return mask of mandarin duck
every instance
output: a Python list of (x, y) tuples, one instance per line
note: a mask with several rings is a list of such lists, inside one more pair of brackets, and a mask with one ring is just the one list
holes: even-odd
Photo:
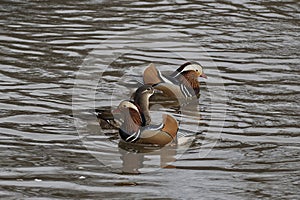
[(124, 121), (121, 126), (119, 130), (120, 137), (126, 142), (140, 144), (149, 144), (163, 146), (172, 142), (177, 140), (176, 139), (178, 128), (178, 124), (176, 120), (172, 116), (165, 114), (163, 116), (163, 122), (158, 125), (149, 125), (143, 126), (144, 122), (139, 107), (132, 102), (125, 100), (120, 103), (118, 107), (114, 112), (118, 112), (121, 113), (122, 118)]
[(165, 95), (163, 96), (174, 97), (177, 99), (184, 99), (191, 98), (195, 96), (199, 96), (200, 89), (200, 85), (198, 81), (198, 77), (208, 78), (204, 72), (201, 65), (197, 63), (193, 62), (187, 62), (182, 65), (174, 72), (169, 76), (164, 75), (157, 69), (152, 62), (145, 70), (143, 74), (143, 78), (144, 84), (152, 85), (156, 89), (161, 91)]
[(163, 115), (163, 122), (158, 125), (154, 125), (150, 124), (151, 120), (149, 109), (149, 98), (154, 94), (154, 90), (152, 86), (148, 85), (143, 85), (137, 89), (133, 98), (133, 101), (123, 101), (119, 104), (118, 108), (113, 111), (113, 113), (119, 113), (123, 122), (120, 127), (119, 132), (122, 139), (127, 142), (145, 144), (152, 144), (161, 146), (177, 140), (176, 139), (178, 128), (178, 124), (176, 120), (171, 116), (166, 114)]
[[(149, 111), (149, 97), (154, 94), (154, 89), (149, 85), (143, 85), (136, 90), (134, 95), (132, 98), (132, 103), (133, 103), (139, 108), (141, 116), (143, 119), (143, 126), (148, 125), (150, 124), (151, 120), (150, 114)], [(111, 111), (111, 107), (103, 107), (105, 108), (97, 109), (95, 111), (95, 115), (97, 116), (100, 126), (105, 129), (120, 128), (121, 125), (123, 120), (120, 116), (120, 113), (112, 113)]]

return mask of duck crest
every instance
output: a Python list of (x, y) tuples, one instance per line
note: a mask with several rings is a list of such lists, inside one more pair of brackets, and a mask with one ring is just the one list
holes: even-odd
[(183, 71), (184, 68), (189, 65), (193, 63), (190, 62), (185, 62), (187, 63), (182, 64), (176, 71), (171, 74), (171, 76), (175, 77), (176, 76)]

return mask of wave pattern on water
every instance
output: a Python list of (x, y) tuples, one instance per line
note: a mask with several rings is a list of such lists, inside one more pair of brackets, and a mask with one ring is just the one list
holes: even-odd
[[(300, 119), (299, 58), (299, 2), (295, 0), (287, 1), (235, 1), (139, 1), (84, 1), (12, 1), (1, 2), (0, 11), (1, 34), (0, 39), (0, 104), (1, 108), (0, 119), (0, 197), (5, 199), (14, 198), (31, 199), (35, 197), (53, 199), (78, 198), (82, 199), (135, 198), (198, 199), (200, 193), (203, 198), (212, 199), (279, 198), (296, 199), (299, 195), (299, 151), (300, 145), (299, 123)], [(76, 73), (86, 56), (107, 39), (111, 39), (112, 45), (120, 45), (118, 37), (137, 34), (141, 30), (153, 30), (166, 34), (174, 31), (187, 35), (199, 43), (218, 67), (223, 79), (228, 98), (225, 123), (220, 137), (213, 135), (207, 135), (208, 142), (217, 144), (205, 158), (200, 157), (200, 151), (209, 147), (202, 144), (206, 129), (211, 120), (211, 112), (219, 113), (221, 108), (211, 106), (207, 85), (203, 81), (200, 105), (202, 119), (200, 120), (202, 134), (198, 134), (193, 144), (185, 154), (172, 164), (172, 168), (139, 175), (112, 173), (91, 155), (82, 144), (77, 133), (72, 116), (72, 97), (74, 81)], [(149, 62), (154, 62), (170, 71), (183, 60), (173, 54), (152, 50), (151, 54), (142, 45), (140, 50), (124, 56), (113, 64), (112, 68), (103, 78), (104, 83), (111, 88), (100, 88), (97, 94), (100, 102), (110, 105), (110, 94), (114, 92), (115, 83), (132, 65), (138, 70), (130, 76), (135, 79)], [(163, 49), (192, 57), (200, 51), (197, 46), (185, 43), (185, 38), (175, 38), (179, 41), (164, 41)], [(216, 72), (205, 57), (198, 61), (204, 65), (207, 74), (213, 79)], [(190, 120), (191, 128), (198, 128), (198, 123)], [(130, 92), (124, 85), (118, 85), (119, 90)], [(117, 105), (122, 93), (111, 101)], [(103, 142), (100, 135), (91, 135)], [(84, 91), (90, 88), (88, 84), (80, 90)], [(97, 73), (98, 68), (91, 68), (91, 72)], [(136, 83), (128, 81), (133, 88)], [(153, 40), (160, 38), (158, 33)]]

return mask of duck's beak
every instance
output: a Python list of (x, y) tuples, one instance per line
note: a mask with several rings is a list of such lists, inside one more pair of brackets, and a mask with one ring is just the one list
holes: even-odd
[(207, 75), (203, 72), (200, 76), (201, 77), (207, 79)]

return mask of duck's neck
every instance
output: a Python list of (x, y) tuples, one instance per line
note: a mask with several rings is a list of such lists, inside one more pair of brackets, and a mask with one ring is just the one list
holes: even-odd
[(149, 125), (151, 121), (151, 119), (149, 109), (149, 97), (152, 95), (146, 94), (145, 95), (137, 96), (134, 100), (135, 104), (138, 105), (141, 110), (142, 114), (144, 115), (145, 121), (145, 125)]
[(199, 94), (200, 90), (200, 85), (198, 81), (198, 76), (196, 72), (192, 71), (185, 71), (187, 72), (182, 72), (180, 77), (179, 75), (179, 81), (184, 84), (187, 88), (192, 88), (194, 90), (195, 94), (195, 95)]

